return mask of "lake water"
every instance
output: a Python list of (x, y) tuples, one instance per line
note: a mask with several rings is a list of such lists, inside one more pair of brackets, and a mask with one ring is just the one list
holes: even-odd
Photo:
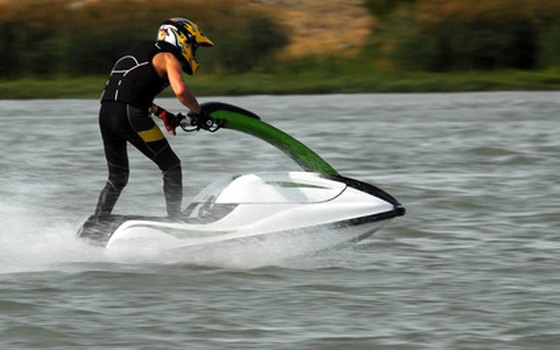
[[(560, 154), (560, 92), (511, 92), (501, 93), (431, 94), (392, 94), (218, 97), (200, 99), (232, 103), (247, 108), (312, 148), (342, 174), (373, 183), (397, 197), (407, 208), (407, 215), (396, 219), (369, 239), (345, 249), (292, 259), (275, 256), (225, 256), (213, 262), (169, 261), (116, 260), (74, 238), (75, 231), (94, 208), (107, 173), (97, 123), (97, 100), (56, 100), (0, 101), (0, 142), (2, 146), (0, 188), (0, 349), (477, 349), (557, 349), (560, 342), (560, 230)], [(262, 142), (231, 130), (214, 133), (179, 134), (169, 140), (183, 162), (186, 202), (214, 178), (225, 174), (270, 170), (298, 170), (289, 159)], [(131, 179), (114, 212), (165, 215), (160, 171), (131, 147)], [(174, 99), (158, 101), (175, 112), (180, 110)]]

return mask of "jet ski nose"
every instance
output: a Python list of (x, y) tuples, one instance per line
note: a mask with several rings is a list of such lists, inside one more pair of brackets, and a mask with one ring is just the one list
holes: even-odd
[(394, 205), (395, 211), (396, 216), (401, 216), (405, 215), (406, 211), (406, 208), (401, 204), (399, 203)]

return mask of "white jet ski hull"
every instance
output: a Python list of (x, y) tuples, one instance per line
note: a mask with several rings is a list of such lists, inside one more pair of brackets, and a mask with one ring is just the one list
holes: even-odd
[(181, 222), (174, 222), (163, 218), (132, 216), (112, 216), (97, 223), (84, 224), (78, 235), (114, 251), (158, 251), (179, 250), (189, 252), (201, 249), (238, 247), (249, 245), (263, 249), (289, 249), (291, 253), (297, 254), (327, 249), (351, 242), (359, 241), (373, 234), (393, 218), (404, 214), (404, 209), (397, 200), (378, 188), (362, 182), (340, 176), (334, 176), (305, 172), (278, 172), (242, 175), (216, 182), (205, 189), (185, 210), (185, 216)]

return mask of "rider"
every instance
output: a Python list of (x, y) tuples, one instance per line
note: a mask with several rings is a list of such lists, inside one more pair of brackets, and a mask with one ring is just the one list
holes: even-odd
[(181, 164), (179, 159), (152, 118), (152, 114), (163, 120), (166, 130), (175, 136), (175, 130), (184, 116), (171, 114), (153, 103), (155, 96), (170, 85), (178, 100), (191, 111), (189, 115), (203, 124), (211, 119), (201, 107), (184, 80), (182, 72), (192, 75), (198, 70), (199, 64), (195, 57), (196, 49), (200, 46), (214, 46), (213, 42), (208, 38), (196, 24), (185, 18), (175, 17), (164, 21), (159, 28), (157, 41), (146, 42), (132, 48), (116, 61), (102, 95), (99, 121), (108, 168), (108, 180), (100, 195), (94, 216), (102, 216), (110, 214), (129, 178), (129, 165), (127, 153), (127, 141), (158, 165), (163, 175), (163, 186), (168, 216), (175, 219), (181, 214), (182, 190), (182, 177)]

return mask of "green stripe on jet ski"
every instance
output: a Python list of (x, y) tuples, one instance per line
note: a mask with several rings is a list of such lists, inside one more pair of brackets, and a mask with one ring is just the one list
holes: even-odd
[(267, 181), (269, 182), (265, 182), (265, 184), (287, 188), (310, 188), (327, 189), (328, 187), (298, 182), (292, 182), (272, 181)]
[(178, 238), (204, 238), (221, 235), (228, 234), (236, 231), (217, 231), (207, 232), (167, 227), (158, 226), (146, 224), (137, 224), (129, 226), (129, 228), (146, 228), (156, 230), (166, 234), (174, 236)]
[(222, 127), (252, 135), (270, 144), (283, 152), (287, 155), (306, 171), (320, 173), (330, 175), (339, 175), (335, 169), (312, 150), (291, 136), (263, 121), (255, 114), (238, 107), (224, 103), (214, 102), (208, 102), (201, 104), (211, 115), (214, 118), (223, 122)]

